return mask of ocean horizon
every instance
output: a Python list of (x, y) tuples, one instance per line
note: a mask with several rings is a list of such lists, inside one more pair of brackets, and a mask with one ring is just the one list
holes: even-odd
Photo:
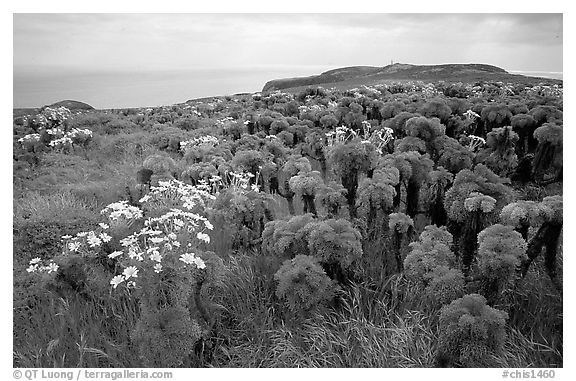
[[(280, 78), (311, 76), (334, 68), (334, 66), (288, 66), (284, 67), (263, 67), (228, 69), (207, 69), (160, 71), (116, 71), (86, 72), (54, 71), (46, 70), (42, 72), (32, 71), (15, 71), (13, 77), (13, 108), (35, 108), (68, 99), (87, 103), (97, 109), (151, 107), (175, 104), (198, 98), (260, 92), (267, 81)], [(509, 73), (563, 80), (563, 72), (525, 71), (517, 71), (509, 70)]]

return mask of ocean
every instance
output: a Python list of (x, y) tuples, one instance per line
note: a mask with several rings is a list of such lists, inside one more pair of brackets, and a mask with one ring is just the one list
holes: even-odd
[[(13, 108), (39, 107), (67, 99), (85, 102), (98, 109), (113, 108), (148, 107), (174, 104), (197, 98), (245, 93), (259, 92), (266, 82), (273, 79), (314, 75), (333, 68), (329, 66), (314, 66), (288, 67), (268, 67), (233, 69), (182, 70), (166, 71), (102, 72), (67, 72), (46, 70), (42, 72), (14, 72)], [(538, 72), (510, 71), (510, 73), (551, 78), (562, 79), (562, 72)]]
[(258, 68), (156, 71), (112, 72), (95, 72), (91, 73), (46, 71), (42, 72), (14, 72), (13, 99), (14, 108), (38, 107), (67, 99), (85, 102), (98, 109), (160, 106), (181, 103), (191, 99), (206, 97), (259, 92), (267, 81), (280, 78), (314, 75), (333, 67), (291, 67), (281, 68), (275, 67), (267, 68)]

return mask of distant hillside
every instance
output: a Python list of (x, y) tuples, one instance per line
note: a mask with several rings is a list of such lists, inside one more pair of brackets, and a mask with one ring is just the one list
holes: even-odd
[(313, 85), (321, 85), (327, 87), (352, 87), (362, 85), (372, 85), (389, 81), (407, 81), (411, 80), (426, 81), (464, 82), (487, 81), (537, 83), (542, 82), (559, 83), (563, 81), (551, 79), (511, 74), (499, 67), (483, 64), (454, 64), (432, 65), (417, 65), (397, 63), (383, 67), (361, 66), (349, 67), (331, 70), (315, 76), (271, 80), (265, 84), (263, 91), (270, 91), (302, 87)]
[(54, 108), (59, 107), (65, 107), (72, 111), (77, 110), (93, 110), (95, 109), (91, 106), (85, 103), (77, 101), (71, 100), (63, 100), (50, 105), (48, 107)]
[(44, 106), (41, 108), (13, 108), (13, 117), (18, 117), (28, 115), (34, 115), (40, 113), (43, 108), (46, 107), (56, 108), (59, 107), (65, 107), (72, 111), (79, 110), (95, 110), (91, 105), (81, 102), (72, 100), (63, 100), (52, 104)]

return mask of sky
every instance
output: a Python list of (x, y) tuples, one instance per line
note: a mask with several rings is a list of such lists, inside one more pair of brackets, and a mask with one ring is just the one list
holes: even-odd
[(14, 14), (14, 71), (65, 69), (79, 71), (164, 70), (282, 66), (337, 67), (355, 65), (384, 66), (391, 61), (416, 64), (469, 63), (488, 63), (510, 70), (562, 72), (562, 14)]
[(334, 68), (359, 65), (382, 66), (395, 62), (415, 64), (480, 63), (495, 65), (513, 72), (563, 72), (563, 17), (561, 13), (552, 14), (466, 13), (459, 14), (311, 13), (251, 13), (174, 14), (152, 13), (14, 13), (13, 18), (13, 59), (14, 107), (35, 107), (65, 99), (77, 99), (102, 108), (115, 107), (139, 107), (182, 102), (192, 98), (259, 91), (268, 80), (288, 77), (314, 75)]

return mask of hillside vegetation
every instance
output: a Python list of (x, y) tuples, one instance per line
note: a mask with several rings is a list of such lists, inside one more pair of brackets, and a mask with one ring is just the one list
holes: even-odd
[(264, 85), (263, 91), (285, 90), (313, 85), (318, 85), (326, 87), (336, 87), (340, 89), (356, 87), (363, 85), (372, 86), (392, 81), (412, 81), (416, 80), (427, 81), (466, 82), (487, 81), (520, 82), (530, 84), (536, 84), (542, 82), (553, 84), (561, 81), (510, 74), (503, 69), (495, 66), (482, 64), (454, 64), (432, 65), (416, 65), (396, 63), (382, 67), (359, 66), (336, 69), (325, 72), (319, 75), (306, 77), (271, 80)]
[[(19, 367), (457, 367), (554, 368), (563, 366), (563, 85), (519, 81), (437, 82), (401, 81), (343, 89), (307, 86), (302, 89), (206, 98), (164, 107), (104, 110), (45, 107), (13, 119), (13, 366)], [(349, 68), (328, 72), (327, 76), (352, 81), (404, 74), (417, 68), (398, 65), (384, 68)], [(459, 65), (463, 77), (480, 75), (509, 76), (496, 67)], [(426, 68), (433, 76), (455, 67)]]

